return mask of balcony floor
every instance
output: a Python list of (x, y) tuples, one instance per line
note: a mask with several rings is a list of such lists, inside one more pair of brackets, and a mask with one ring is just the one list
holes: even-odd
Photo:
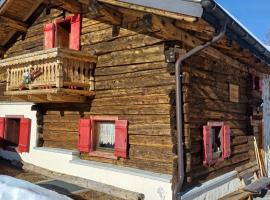
[(74, 89), (54, 88), (49, 89), (28, 90), (12, 91), (8, 91), (3, 94), (11, 99), (9, 100), (12, 101), (22, 101), (38, 103), (63, 103), (68, 102), (81, 103), (86, 102), (87, 98), (92, 97), (94, 96), (95, 92), (93, 91), (78, 90)]

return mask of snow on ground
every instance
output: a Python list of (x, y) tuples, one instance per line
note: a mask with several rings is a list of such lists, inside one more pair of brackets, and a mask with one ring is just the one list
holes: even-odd
[(21, 180), (11, 177), (3, 175), (0, 175), (0, 200), (19, 200), (23, 199), (32, 200), (72, 200), (69, 197), (59, 194), (55, 192), (41, 187), (26, 181)]

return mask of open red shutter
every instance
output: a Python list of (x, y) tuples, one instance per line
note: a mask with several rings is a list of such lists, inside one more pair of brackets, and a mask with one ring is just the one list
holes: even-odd
[(54, 48), (55, 46), (55, 24), (53, 23), (48, 23), (50, 24), (45, 24), (44, 29), (44, 49)]
[(204, 150), (204, 157), (203, 164), (206, 165), (211, 165), (212, 161), (212, 139), (211, 126), (204, 126), (203, 129), (203, 134)]
[(223, 143), (222, 156), (224, 159), (230, 157), (231, 153), (230, 140), (230, 136), (231, 134), (230, 127), (226, 125), (222, 127), (223, 129), (223, 141), (222, 139)]
[(91, 120), (89, 119), (80, 119), (79, 126), (79, 137), (78, 148), (80, 152), (84, 152), (89, 153), (91, 150)]
[(20, 131), (19, 140), (19, 144), (18, 148), (19, 152), (29, 152), (30, 135), (31, 125), (31, 119), (25, 118), (21, 118), (20, 123)]
[(115, 123), (115, 150), (114, 155), (118, 157), (126, 158), (127, 156), (127, 144), (128, 130), (127, 132), (128, 125), (128, 121), (126, 120), (116, 120)]
[(71, 19), (71, 24), (70, 41), (69, 48), (72, 49), (76, 50), (80, 50), (80, 41), (81, 25), (81, 18), (80, 14), (78, 14), (74, 15)]
[(0, 147), (1, 147), (4, 140), (5, 132), (5, 118), (1, 117), (0, 118)]

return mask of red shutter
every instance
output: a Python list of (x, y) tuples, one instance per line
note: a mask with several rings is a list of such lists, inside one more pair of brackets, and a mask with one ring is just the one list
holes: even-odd
[(0, 117), (0, 145), (1, 147), (4, 140), (5, 134), (5, 118)]
[(31, 123), (31, 119), (25, 118), (21, 118), (20, 121), (20, 131), (19, 140), (19, 144), (18, 148), (19, 152), (29, 152), (30, 137)]
[(91, 120), (89, 119), (80, 119), (79, 124), (79, 137), (78, 148), (80, 152), (84, 152), (89, 153), (91, 150)]
[(231, 134), (230, 127), (226, 125), (222, 127), (223, 129), (223, 138), (222, 140), (223, 144), (222, 155), (223, 159), (230, 157), (231, 153), (230, 140), (230, 136)]
[(203, 134), (204, 150), (204, 157), (203, 164), (206, 165), (211, 165), (212, 161), (212, 137), (211, 126), (204, 126), (203, 129)]
[(78, 15), (74, 15), (71, 19), (71, 24), (70, 41), (69, 48), (72, 49), (76, 50), (80, 50), (80, 41), (81, 25), (81, 18), (80, 14), (76, 14)]
[(115, 123), (115, 150), (114, 155), (118, 157), (126, 158), (127, 156), (127, 144), (128, 130), (127, 132), (128, 125), (128, 121), (126, 120), (116, 120)]
[(44, 49), (54, 48), (55, 46), (55, 24), (53, 23), (49, 23), (44, 26)]

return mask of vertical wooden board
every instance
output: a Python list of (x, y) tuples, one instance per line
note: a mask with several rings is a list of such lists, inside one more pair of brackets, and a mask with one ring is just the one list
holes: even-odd
[(229, 84), (229, 95), (230, 95), (229, 97), (231, 102), (233, 102), (238, 103), (239, 101), (239, 93), (240, 95), (239, 90), (239, 86), (234, 84)]
[(265, 75), (263, 78), (263, 93), (262, 91), (263, 97), (263, 143), (264, 149), (265, 155), (264, 153), (265, 165), (266, 171), (269, 177), (270, 171), (270, 155), (269, 157), (270, 151), (270, 147), (269, 149), (270, 141), (270, 100), (270, 77), (269, 75)]

